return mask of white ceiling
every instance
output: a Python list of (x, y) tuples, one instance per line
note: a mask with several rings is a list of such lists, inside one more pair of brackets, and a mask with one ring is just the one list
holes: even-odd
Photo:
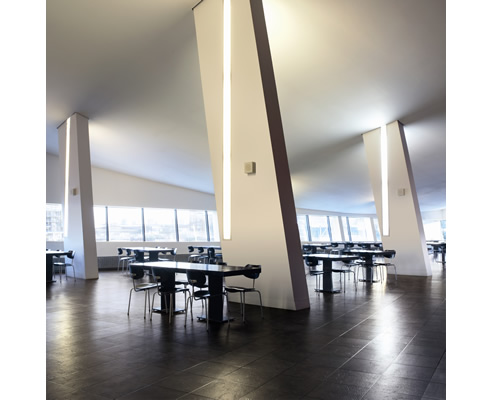
[[(445, 118), (446, 96), (446, 0), (264, 0), (265, 9), (296, 203), (296, 207), (344, 212), (375, 213), (361, 134), (398, 119), (404, 124), (420, 204), (422, 211), (446, 208), (446, 123)], [(47, 0), (46, 152), (58, 154), (57, 127), (75, 111), (90, 119), (91, 160), (93, 165), (157, 181), (212, 193), (213, 186), (202, 96), (192, 8), (199, 0), (87, 0), (81, 1)]]

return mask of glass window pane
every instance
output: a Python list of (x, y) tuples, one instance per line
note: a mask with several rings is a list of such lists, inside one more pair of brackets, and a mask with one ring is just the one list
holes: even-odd
[(106, 206), (93, 206), (94, 218), (94, 223), (95, 227), (96, 241), (107, 241), (106, 232)]
[(330, 242), (329, 232), (328, 227), (328, 221), (326, 216), (318, 215), (309, 215), (309, 221), (311, 236), (311, 240), (314, 241), (326, 242)]
[(378, 220), (377, 218), (373, 218), (373, 223), (376, 235), (376, 241), (381, 241), (381, 235), (380, 233)]
[(208, 218), (209, 232), (210, 241), (215, 242), (220, 242), (220, 236), (218, 220), (217, 211), (207, 211)]
[(344, 217), (341, 217), (342, 224), (344, 236), (344, 240), (347, 241), (351, 241), (348, 225), (347, 217), (343, 216)]
[(351, 241), (374, 241), (373, 233), (372, 230), (371, 221), (369, 217), (349, 217), (349, 222), (351, 237)]
[(309, 241), (308, 231), (307, 226), (307, 222), (306, 215), (298, 215), (297, 218), (297, 222), (300, 236), (300, 240), (305, 242)]
[(156, 242), (160, 241), (165, 242), (176, 242), (175, 210), (173, 209), (144, 208), (145, 241)]
[(110, 241), (143, 241), (142, 220), (142, 208), (108, 207), (109, 240)]
[(177, 210), (177, 215), (179, 235), (179, 242), (194, 242), (207, 241), (206, 223), (205, 216), (205, 211), (201, 210)]
[(438, 221), (423, 221), (424, 232), (426, 240), (443, 240), (443, 235), (441, 227), (441, 221), (436, 220)]
[(331, 231), (331, 237), (333, 242), (336, 242), (343, 241), (340, 227), (339, 218), (338, 216), (329, 216), (329, 219)]
[(62, 205), (58, 204), (46, 203), (46, 241), (63, 241), (63, 218)]

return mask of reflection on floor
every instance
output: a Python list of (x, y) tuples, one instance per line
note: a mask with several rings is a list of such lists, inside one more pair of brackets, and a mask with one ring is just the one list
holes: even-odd
[[(247, 306), (247, 324), (242, 324), (237, 303), (231, 306), (231, 314), (237, 318), (231, 324), (211, 325), (208, 334), (204, 324), (196, 321), (184, 328), (184, 314), (177, 314), (170, 325), (165, 315), (154, 314), (153, 321), (143, 319), (143, 293), (133, 294), (131, 313), (127, 317), (127, 304), (132, 279), (116, 271), (102, 272), (97, 281), (65, 280), (47, 286), (46, 312), (47, 316), (47, 400), (82, 399), (86, 400), (121, 399), (349, 399), (379, 400), (386, 399), (444, 399), (446, 378), (446, 276), (441, 264), (433, 263), (433, 277), (399, 276), (396, 285), (392, 273), (384, 284), (360, 285), (357, 292), (349, 281), (346, 293), (317, 295), (314, 291), (314, 277), (307, 277), (311, 296), (311, 309), (296, 312), (265, 308), (263, 321), (256, 306)], [(201, 311), (197, 303), (195, 316)]]

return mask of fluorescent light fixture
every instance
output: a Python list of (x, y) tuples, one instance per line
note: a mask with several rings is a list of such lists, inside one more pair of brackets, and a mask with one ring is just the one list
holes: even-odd
[(388, 155), (387, 132), (386, 125), (381, 125), (381, 149), (380, 153), (381, 157), (381, 173), (382, 195), (382, 236), (389, 236), (389, 191), (388, 187), (389, 183), (388, 178)]
[(223, 188), (223, 240), (231, 240), (231, 0), (224, 0), (223, 17)]
[(69, 218), (68, 219), (69, 186), (69, 176), (70, 154), (70, 118), (68, 118), (66, 125), (66, 135), (65, 158), (65, 189), (64, 212), (64, 237), (68, 237), (68, 224)]

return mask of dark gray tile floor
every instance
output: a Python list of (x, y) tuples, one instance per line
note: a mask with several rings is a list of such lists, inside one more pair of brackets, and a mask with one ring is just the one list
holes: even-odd
[[(98, 281), (64, 280), (47, 286), (46, 310), (47, 324), (47, 400), (81, 399), (88, 400), (121, 399), (335, 399), (393, 400), (398, 399), (446, 399), (446, 276), (441, 264), (434, 263), (432, 277), (399, 276), (397, 285), (391, 275), (385, 284), (359, 285), (357, 291), (349, 284), (346, 293), (317, 295), (314, 291), (314, 278), (307, 277), (311, 296), (311, 309), (296, 312), (266, 308), (263, 321), (258, 308), (250, 305), (247, 310), (247, 324), (242, 324), (238, 317), (229, 326), (211, 324), (208, 334), (204, 324), (196, 321), (184, 328), (184, 315), (177, 314), (170, 325), (166, 317), (155, 313), (152, 321), (143, 318), (143, 293), (134, 294), (129, 318), (127, 308), (131, 279), (117, 271), (101, 272)], [(231, 315), (237, 317), (239, 310), (237, 304), (231, 304)], [(200, 311), (197, 303), (196, 314)]]

